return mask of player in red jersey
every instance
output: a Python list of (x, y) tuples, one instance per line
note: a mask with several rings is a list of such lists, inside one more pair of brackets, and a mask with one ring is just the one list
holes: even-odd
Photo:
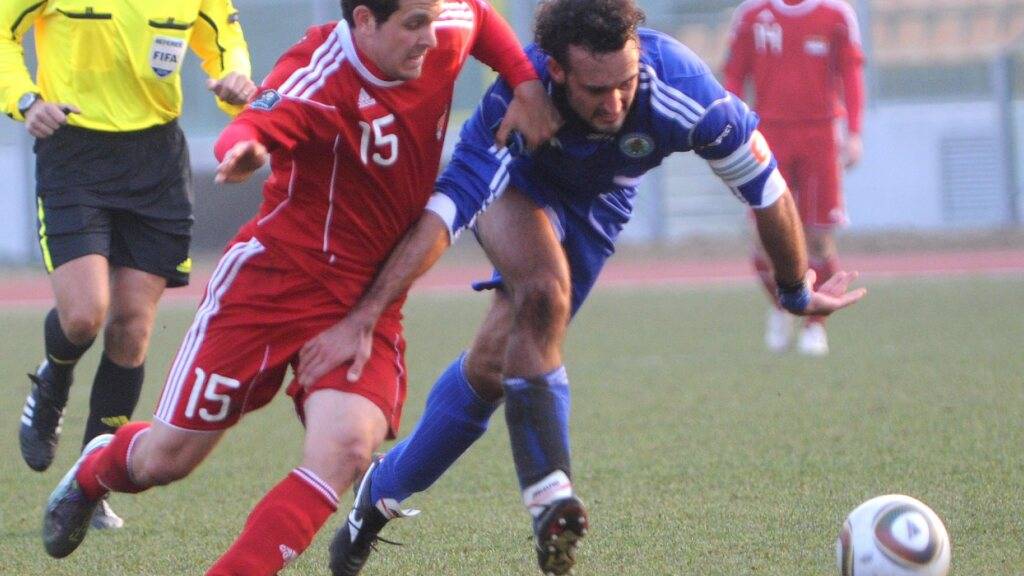
[[(97, 500), (109, 491), (134, 493), (188, 476), (241, 416), (266, 404), (278, 392), (289, 364), (299, 373), (323, 351), (323, 343), (345, 326), (341, 322), (401, 237), (422, 214), (437, 174), (455, 78), (470, 54), (497, 69), (515, 87), (515, 118), (501, 126), (499, 139), (515, 129), (533, 146), (556, 132), (561, 121), (507, 23), (482, 0), (342, 0), (343, 21), (314, 28), (280, 59), (256, 98), (222, 134), (216, 146), (219, 182), (241, 182), (269, 159), (272, 168), (259, 214), (239, 231), (218, 264), (199, 309), (168, 376), (153, 423), (132, 423), (91, 443), (51, 496), (44, 519), (44, 543), (51, 556), (67, 556), (81, 543)], [(397, 432), (406, 391), (400, 300), (388, 308), (372, 331), (370, 358), (357, 381), (346, 379), (347, 367), (339, 367), (313, 380), (293, 381), (287, 389), (306, 428), (302, 463), (257, 504), (236, 542), (206, 574), (253, 576), (275, 574), (305, 549), (336, 507), (339, 494), (359, 476), (380, 443)]]
[[(843, 0), (747, 0), (736, 9), (731, 35), (729, 55), (725, 68), (725, 87), (730, 91), (744, 97), (745, 80), (752, 78), (755, 108), (762, 118), (760, 129), (772, 146), (781, 172), (795, 196), (804, 226), (811, 268), (815, 269), (819, 283), (827, 281), (838, 268), (833, 230), (847, 222), (840, 184), (840, 161), (849, 169), (859, 161), (862, 153), (861, 128), (863, 105), (863, 57), (858, 24), (853, 9)], [(773, 351), (784, 351), (789, 345), (794, 318), (777, 307), (770, 312), (765, 337), (766, 345)], [(822, 317), (810, 317), (796, 342), (802, 354), (827, 355), (828, 345)], [(755, 248), (754, 265), (774, 301), (774, 283), (767, 258), (760, 247)], [(846, 137), (840, 136), (837, 120), (846, 115)]]

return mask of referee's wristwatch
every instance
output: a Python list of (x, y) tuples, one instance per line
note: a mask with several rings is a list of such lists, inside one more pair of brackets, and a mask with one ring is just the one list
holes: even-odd
[(38, 101), (42, 99), (42, 95), (37, 92), (27, 92), (18, 99), (17, 108), (20, 114), (24, 117), (30, 108)]

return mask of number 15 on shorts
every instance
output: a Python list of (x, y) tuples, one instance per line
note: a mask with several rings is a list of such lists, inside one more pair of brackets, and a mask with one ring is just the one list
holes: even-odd
[[(201, 419), (208, 422), (218, 422), (224, 420), (230, 412), (231, 397), (227, 394), (222, 393), (225, 389), (236, 390), (241, 386), (239, 380), (220, 375), (215, 373), (210, 375), (208, 379), (206, 373), (198, 366), (195, 370), (196, 380), (191, 392), (185, 414), (186, 419), (194, 419), (197, 415)], [(201, 395), (209, 403), (211, 408), (216, 407), (216, 413), (205, 407), (197, 409)]]

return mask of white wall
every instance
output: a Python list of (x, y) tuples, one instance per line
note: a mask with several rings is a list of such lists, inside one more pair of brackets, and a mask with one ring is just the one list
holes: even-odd
[[(903, 229), (909, 228), (934, 229), (946, 226), (943, 214), (940, 146), (943, 138), (962, 136), (997, 137), (997, 109), (989, 103), (953, 103), (948, 104), (887, 104), (871, 110), (866, 121), (864, 138), (865, 152), (863, 162), (848, 174), (845, 182), (847, 206), (851, 221), (850, 230)], [(1002, 174), (992, 175), (1003, 181)]]
[[(844, 183), (851, 232), (918, 229), (933, 230), (951, 227), (943, 213), (941, 147), (943, 139), (952, 136), (998, 137), (996, 106), (990, 103), (972, 103), (904, 104), (881, 104), (867, 111), (865, 121), (865, 155), (860, 165), (846, 175)], [(651, 232), (660, 226), (668, 240), (695, 235), (740, 233), (747, 225), (743, 207), (723, 186), (700, 159), (692, 154), (674, 156), (649, 177), (642, 194), (648, 197), (638, 199), (636, 218), (623, 237), (628, 240), (644, 241), (656, 236)], [(1024, 189), (1024, 102), (1016, 107), (1017, 165), (1018, 189)], [(1012, 220), (1008, 207), (1005, 213), (988, 221), (977, 222), (982, 226), (1000, 226)], [(1018, 197), (1018, 213), (1024, 220), (1024, 198)], [(1002, 173), (993, 176), (1002, 181)]]
[(34, 165), (30, 139), (25, 132), (23, 125), (2, 117), (0, 121), (0, 264), (18, 264), (32, 261), (39, 258), (34, 239), (35, 232), (34, 205), (35, 201), (33, 169)]

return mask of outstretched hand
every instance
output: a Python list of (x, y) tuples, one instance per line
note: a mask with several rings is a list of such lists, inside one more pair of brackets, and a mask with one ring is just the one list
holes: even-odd
[(237, 142), (225, 155), (223, 161), (218, 165), (215, 179), (215, 183), (237, 183), (245, 181), (253, 173), (267, 163), (269, 154), (265, 147), (259, 142), (252, 140)]
[(513, 131), (517, 132), (524, 138), (527, 149), (532, 151), (552, 138), (562, 125), (563, 120), (552, 102), (543, 85), (538, 79), (521, 83), (516, 87), (513, 98), (495, 135), (496, 145), (501, 148), (505, 147)]
[[(837, 271), (824, 283), (816, 291), (812, 289), (810, 303), (801, 315), (808, 316), (813, 315), (826, 316), (836, 311), (851, 305), (861, 299), (867, 292), (867, 288), (860, 288), (847, 292), (848, 286), (860, 276), (857, 272)], [(806, 286), (813, 287), (816, 280), (816, 273), (813, 269), (809, 269), (805, 277)]]
[(340, 322), (308, 341), (300, 350), (297, 374), (300, 385), (307, 388), (333, 370), (347, 362), (352, 361), (345, 378), (350, 382), (355, 382), (360, 378), (364, 366), (371, 356), (374, 322), (364, 320), (351, 313)]

